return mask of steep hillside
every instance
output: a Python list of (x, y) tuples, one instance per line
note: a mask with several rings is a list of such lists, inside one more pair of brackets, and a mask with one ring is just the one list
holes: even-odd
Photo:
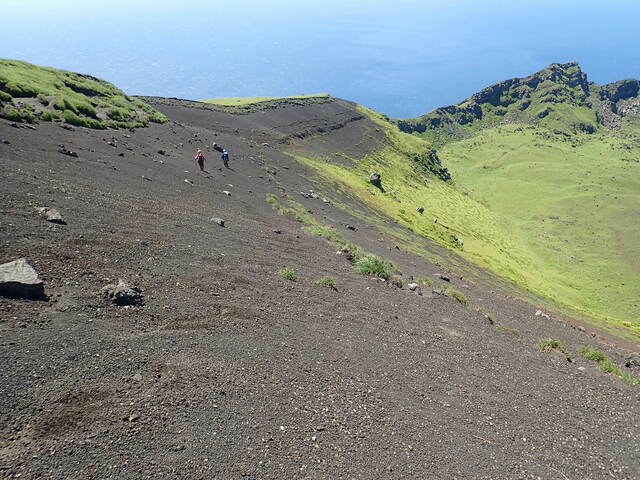
[(142, 101), (128, 96), (114, 85), (94, 77), (47, 67), (42, 67), (20, 61), (0, 59), (0, 117), (15, 121), (32, 123), (40, 121), (57, 122), (63, 121), (73, 125), (99, 129), (125, 127), (144, 127), (150, 122), (162, 123), (168, 121), (164, 116)]
[(440, 146), (439, 155), (452, 173), (458, 187), (493, 213), (508, 221), (520, 246), (531, 257), (538, 285), (527, 285), (559, 302), (612, 323), (624, 326), (640, 337), (640, 307), (636, 293), (640, 284), (639, 251), (636, 242), (640, 229), (637, 217), (640, 186), (640, 83), (636, 80), (626, 80), (602, 86), (590, 82), (576, 63), (556, 64), (526, 78), (509, 80), (493, 85), (455, 106), (440, 108), (420, 118), (397, 122), (402, 129), (422, 138), (431, 139)]
[[(278, 102), (252, 112), (234, 113), (194, 101), (147, 99), (171, 121), (142, 129), (105, 131), (46, 122), (29, 126), (0, 119), (0, 264), (24, 256), (42, 277), (47, 299), (0, 298), (0, 426), (0, 470), (4, 478), (322, 479), (457, 478), (461, 480), (507, 478), (576, 478), (628, 480), (640, 476), (640, 433), (632, 419), (640, 416), (638, 347), (578, 319), (558, 315), (544, 306), (545, 299), (527, 293), (465, 259), (481, 255), (520, 274), (519, 259), (528, 258), (514, 227), (451, 183), (430, 143), (398, 131), (381, 116), (347, 101), (333, 98), (315, 103)], [(124, 306), (112, 302), (101, 289), (121, 278), (140, 290), (140, 301)], [(37, 207), (56, 207), (67, 224), (51, 223), (41, 216)], [(231, 152), (230, 168), (226, 169), (211, 146), (214, 141)], [(198, 171), (192, 157), (198, 148), (207, 156), (204, 171)], [(381, 189), (367, 182), (372, 169), (381, 174)]]

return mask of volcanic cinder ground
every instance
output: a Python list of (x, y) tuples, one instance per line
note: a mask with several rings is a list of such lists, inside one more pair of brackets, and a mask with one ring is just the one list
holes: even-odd
[[(600, 349), (621, 365), (639, 350), (592, 327), (551, 313), (550, 319), (535, 315), (537, 305), (514, 299), (513, 291), (477, 268), (464, 273), (443, 261), (438, 266), (398, 249), (381, 232), (330, 204), (298, 194), (315, 188), (312, 174), (282, 152), (297, 148), (323, 154), (341, 150), (360, 156), (384, 143), (383, 133), (363, 140), (363, 132), (376, 129), (347, 101), (301, 106), (290, 105), (245, 115), (217, 112), (190, 102), (157, 99), (153, 102), (172, 122), (143, 129), (99, 131), (41, 123), (34, 130), (0, 120), (0, 160), (0, 264), (25, 256), (44, 279), (49, 301), (0, 299), (0, 477), (7, 479), (146, 479), (640, 479), (640, 390), (575, 353), (570, 363), (560, 351), (539, 351), (535, 345), (544, 338), (558, 338), (574, 351), (584, 344)], [(277, 213), (265, 200), (266, 194), (289, 195), (355, 243), (394, 262), (406, 277), (431, 277), (437, 289), (447, 285), (443, 275), (479, 309), (469, 308), (424, 286), (423, 295), (357, 273), (335, 245), (302, 230), (295, 218)], [(143, 289), (144, 306), (114, 306), (101, 296), (100, 288), (121, 278)], [(68, 225), (49, 224), (34, 211), (43, 206), (58, 208)], [(216, 141), (231, 152), (231, 169), (227, 170), (210, 147)], [(207, 173), (198, 172), (192, 158), (197, 148), (205, 150)], [(276, 273), (285, 266), (296, 270), (298, 281), (288, 281)], [(314, 283), (325, 275), (336, 279), (337, 291)], [(79, 154), (77, 158), (59, 153), (60, 145)], [(424, 239), (425, 248), (448, 255)], [(210, 220), (224, 218), (224, 228)], [(492, 314), (493, 324), (479, 310)]]

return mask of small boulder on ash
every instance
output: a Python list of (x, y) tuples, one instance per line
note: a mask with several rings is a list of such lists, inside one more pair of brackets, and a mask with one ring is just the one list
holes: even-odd
[(214, 223), (215, 223), (221, 227), (225, 227), (225, 223), (224, 219), (217, 217), (212, 217), (210, 221)]
[(14, 261), (0, 265), (0, 295), (8, 298), (45, 299), (44, 285), (42, 280), (34, 269), (27, 262), (25, 258), (20, 258)]
[(115, 304), (120, 305), (139, 305), (143, 304), (143, 297), (140, 289), (136, 287), (131, 286), (123, 280), (119, 279), (117, 284), (110, 284), (103, 287), (101, 291), (104, 297), (108, 299)]
[(76, 158), (78, 157), (78, 153), (74, 151), (69, 150), (63, 145), (59, 145), (58, 152), (62, 154), (70, 156)]
[(56, 209), (49, 207), (39, 207), (35, 209), (39, 214), (41, 216), (48, 221), (54, 223), (62, 225), (66, 225), (66, 221), (62, 217), (60, 213)]

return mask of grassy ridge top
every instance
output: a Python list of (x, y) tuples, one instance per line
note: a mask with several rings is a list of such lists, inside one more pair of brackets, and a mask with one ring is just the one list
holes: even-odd
[(330, 102), (332, 98), (328, 93), (318, 93), (316, 94), (309, 94), (279, 97), (227, 97), (204, 99), (199, 101), (210, 106), (215, 109), (225, 111), (230, 113), (245, 114), (250, 113), (293, 105), (306, 105)]
[(0, 116), (11, 120), (31, 123), (39, 121), (64, 121), (74, 125), (95, 128), (142, 127), (151, 122), (162, 123), (168, 121), (166, 117), (139, 99), (130, 97), (112, 84), (94, 77), (48, 67), (37, 66), (23, 61), (0, 59)]

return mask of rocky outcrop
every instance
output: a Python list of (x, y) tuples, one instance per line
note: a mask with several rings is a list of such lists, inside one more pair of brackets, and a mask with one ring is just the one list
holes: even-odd
[(8, 298), (41, 299), (45, 299), (44, 285), (38, 274), (27, 262), (23, 257), (14, 261), (0, 265), (0, 295)]
[(119, 279), (117, 284), (110, 284), (103, 287), (102, 292), (103, 296), (115, 304), (120, 305), (141, 305), (143, 302), (143, 297), (141, 291), (137, 287), (133, 287), (123, 280)]
[(479, 123), (483, 128), (502, 123), (522, 123), (545, 124), (548, 120), (558, 104), (590, 108), (594, 113), (594, 123), (568, 121), (566, 127), (567, 132), (575, 132), (594, 133), (598, 124), (617, 129), (623, 116), (632, 113), (640, 113), (640, 81), (631, 79), (617, 82), (602, 86), (589, 82), (587, 76), (576, 61), (562, 64), (556, 63), (528, 77), (509, 79), (487, 87), (458, 104), (439, 108), (425, 115), (415, 118), (397, 120), (396, 123), (401, 130), (408, 133), (423, 133), (431, 130), (444, 133), (445, 141), (449, 138), (464, 138), (467, 125)]

